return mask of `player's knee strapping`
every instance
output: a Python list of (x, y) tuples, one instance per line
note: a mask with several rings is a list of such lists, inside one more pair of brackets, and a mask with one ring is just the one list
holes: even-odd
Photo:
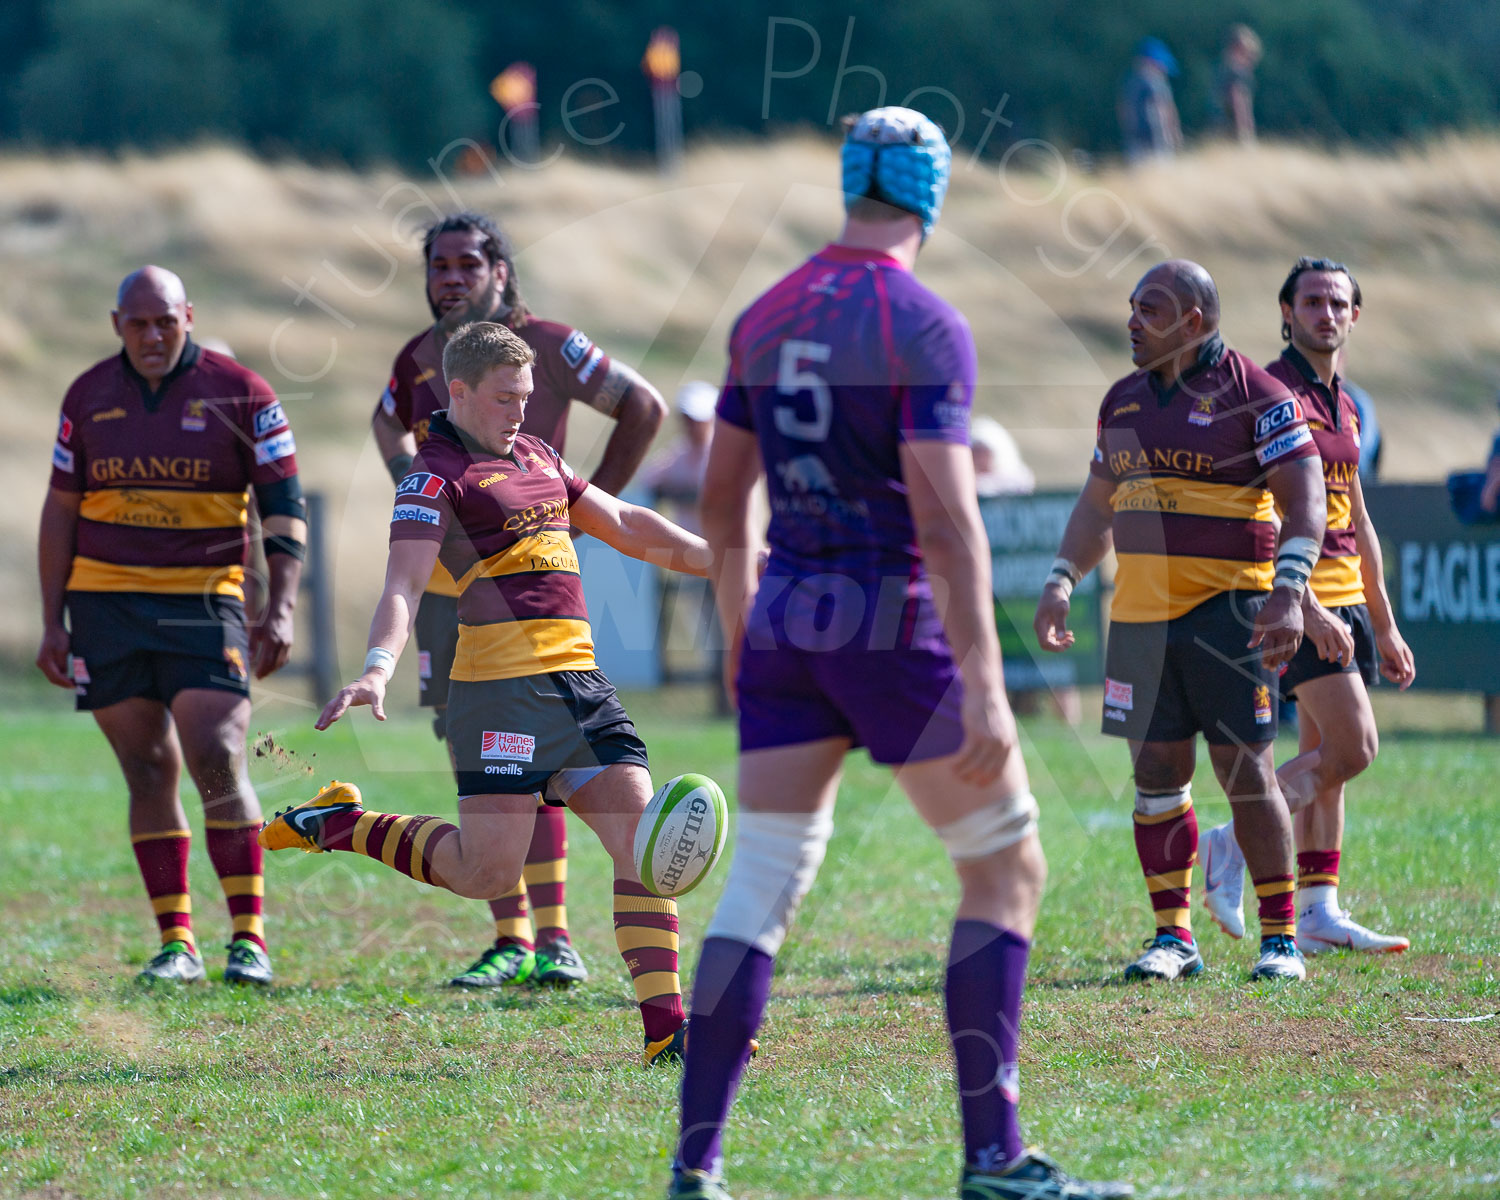
[(1136, 789), (1134, 824), (1136, 848), (1148, 888), (1157, 928), (1171, 930), (1179, 937), (1191, 938), (1190, 901), (1191, 871), (1197, 855), (1198, 831), (1189, 783), (1176, 789)]
[(999, 852), (1035, 833), (1037, 827), (1038, 805), (1032, 793), (1028, 790), (1011, 795), (934, 830), (954, 862), (959, 863), (977, 860)]
[(738, 817), (735, 848), (726, 886), (705, 936), (727, 938), (751, 945), (773, 957), (782, 945), (798, 906), (811, 887), (824, 858), (833, 827), (832, 813), (766, 813), (741, 811)]

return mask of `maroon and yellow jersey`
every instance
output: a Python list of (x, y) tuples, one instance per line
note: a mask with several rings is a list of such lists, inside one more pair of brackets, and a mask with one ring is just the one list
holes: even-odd
[(178, 364), (154, 393), (122, 353), (96, 364), (72, 383), (63, 402), (50, 486), (81, 495), (75, 554), (67, 586), (71, 591), (216, 594), (241, 598), (248, 548), (248, 489), (296, 476), (294, 437), (282, 408), (268, 382), (230, 357), (206, 350), (189, 340)]
[(505, 679), (563, 670), (594, 670), (596, 665), (577, 556), (569, 534), (569, 507), (588, 487), (547, 443), (536, 437), (519, 434), (510, 456), (498, 457), (473, 443), (439, 412), (429, 418), (428, 434), (409, 473), (398, 486), (389, 540), (426, 540), (440, 542), (439, 561), (459, 584), (459, 635), (451, 679), (458, 681)]
[(1177, 618), (1216, 595), (1233, 590), (1271, 591), (1277, 536), (1273, 501), (1264, 483), (1270, 466), (1317, 455), (1299, 403), (1282, 384), (1215, 336), (1203, 346), (1196, 364), (1171, 388), (1163, 389), (1150, 371), (1141, 370), (1113, 384), (1102, 403), (1091, 473), (1113, 483), (1113, 539), (1118, 561), (1111, 620), (1139, 624)]
[[(562, 324), (532, 317), (514, 331), (535, 351), (536, 361), (532, 368), (534, 389), (527, 406), (523, 431), (564, 452), (568, 414), (571, 401), (578, 400), (611, 414), (620, 397), (600, 395), (612, 363), (585, 333)], [(380, 409), (413, 434), (419, 447), (424, 443), (433, 414), (448, 407), (448, 393), (441, 366), (442, 343), (434, 326), (410, 340), (397, 355), (389, 382), (379, 402)], [(439, 562), (427, 590), (450, 596), (460, 595), (457, 584)]]
[(1352, 517), (1352, 488), (1360, 457), (1360, 434), (1358, 410), (1352, 398), (1343, 392), (1336, 374), (1330, 392), (1302, 354), (1290, 345), (1276, 361), (1267, 365), (1266, 371), (1292, 391), (1302, 405), (1316, 447), (1322, 459), (1327, 505), (1327, 522), (1321, 555), (1309, 581), (1315, 597), (1325, 608), (1365, 603), (1360, 560)]

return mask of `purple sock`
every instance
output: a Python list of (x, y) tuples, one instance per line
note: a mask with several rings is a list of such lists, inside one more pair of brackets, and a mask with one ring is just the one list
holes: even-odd
[(749, 1055), (749, 1043), (761, 1023), (769, 996), (775, 958), (743, 942), (714, 936), (703, 943), (692, 995), (688, 1041), (681, 1095), (681, 1132), (676, 1167), (720, 1174), (722, 1130)]
[(955, 1056), (966, 1164), (988, 1170), (998, 1169), (1024, 1151), (1018, 1119), (1019, 1080), (1017, 1058), (1020, 1013), (1030, 943), (1009, 930), (983, 921), (962, 919), (955, 922), (945, 987), (948, 1022)]

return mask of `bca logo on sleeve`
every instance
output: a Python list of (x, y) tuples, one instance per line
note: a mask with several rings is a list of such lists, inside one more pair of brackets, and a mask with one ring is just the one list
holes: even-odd
[(257, 440), (272, 432), (280, 429), (288, 424), (282, 406), (278, 401), (256, 412), (254, 418), (254, 436)]
[(440, 477), (430, 473), (416, 472), (405, 476), (397, 488), (396, 496), (419, 496), (431, 499), (441, 494), (445, 481)]
[(1290, 398), (1275, 405), (1258, 418), (1255, 429), (1255, 440), (1259, 442), (1264, 440), (1282, 427), (1302, 418), (1302, 414), (1295, 399)]
[(582, 331), (574, 330), (563, 344), (561, 348), (561, 355), (569, 367), (577, 368), (592, 345), (591, 340)]

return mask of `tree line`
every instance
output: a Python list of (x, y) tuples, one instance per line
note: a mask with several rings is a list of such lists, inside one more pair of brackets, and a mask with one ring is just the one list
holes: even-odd
[(1106, 0), (914, 0), (900, 7), (859, 0), (801, 0), (794, 6), (715, 5), (669, 0), (614, 6), (599, 0), (522, 6), (491, 0), (224, 0), (211, 6), (183, 0), (23, 0), (0, 7), (0, 138), (15, 145), (162, 148), (212, 137), (240, 142), (260, 153), (342, 163), (419, 165), (461, 136), (494, 143), (503, 114), (488, 94), (489, 79), (515, 59), (536, 65), (542, 138), (632, 156), (652, 146), (651, 102), (639, 61), (653, 27), (670, 24), (681, 34), (685, 129), (692, 135), (767, 136), (794, 126), (827, 126), (831, 115), (911, 98), (967, 145), (989, 155), (1026, 136), (1100, 154), (1116, 149), (1115, 93), (1135, 43), (1146, 33), (1164, 37), (1183, 66), (1176, 93), (1189, 135), (1212, 126), (1214, 77), (1225, 29), (1236, 20), (1251, 24), (1266, 43), (1255, 95), (1259, 127), (1271, 135), (1378, 143), (1493, 123), (1500, 110), (1500, 29), (1483, 0), (1197, 0), (1151, 0), (1123, 8)]

